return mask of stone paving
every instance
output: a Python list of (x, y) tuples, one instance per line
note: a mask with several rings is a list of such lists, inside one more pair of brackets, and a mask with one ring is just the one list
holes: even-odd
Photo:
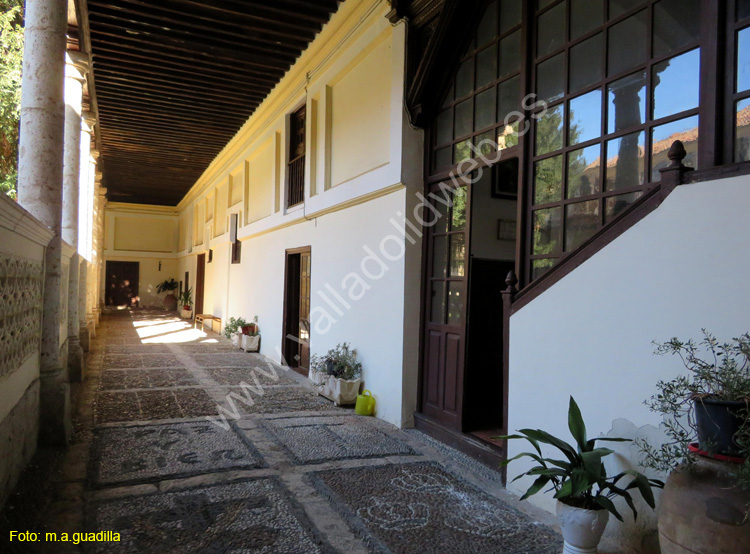
[(45, 531), (61, 533), (113, 531), (121, 534), (121, 542), (93, 543), (38, 543), (7, 552), (206, 553), (449, 553), (548, 554), (561, 551), (561, 538), (551, 526), (552, 516), (537, 511), (504, 491), (499, 474), (415, 430), (402, 431), (378, 419), (361, 417), (320, 397), (307, 380), (259, 355), (242, 353), (218, 334), (197, 332), (173, 315), (148, 311), (106, 312), (88, 355), (88, 378), (81, 388), (74, 443), (61, 459), (39, 520)]

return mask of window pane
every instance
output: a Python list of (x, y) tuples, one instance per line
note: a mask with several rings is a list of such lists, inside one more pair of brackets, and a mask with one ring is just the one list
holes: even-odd
[(496, 120), (495, 116), (496, 98), (496, 89), (493, 87), (479, 94), (475, 98), (475, 113), (474, 130), (479, 130), (491, 125), (495, 124)]
[(542, 155), (559, 149), (563, 147), (563, 106), (561, 105), (548, 109), (546, 113), (536, 121), (536, 155)]
[(750, 161), (750, 99), (746, 99), (737, 103), (736, 112), (735, 145), (735, 162)]
[(456, 105), (455, 110), (455, 119), (454, 138), (458, 138), (466, 135), (472, 132), (473, 127), (472, 123), (473, 99), (468, 99)]
[(445, 322), (445, 287), (446, 283), (443, 281), (432, 282), (431, 293), (431, 313), (430, 322), (441, 324)]
[(462, 63), (456, 75), (455, 88), (455, 97), (460, 98), (470, 93), (473, 89), (474, 58), (471, 58)]
[(453, 102), (454, 98), (454, 88), (455, 88), (454, 84), (451, 84), (451, 85), (446, 96), (442, 105), (442, 107), (446, 107)]
[(537, 55), (540, 57), (550, 53), (562, 47), (565, 41), (566, 2), (562, 2), (541, 15), (538, 20), (538, 42)]
[(599, 82), (603, 77), (603, 67), (602, 63), (603, 49), (603, 34), (601, 33), (571, 48), (570, 55), (570, 77), (569, 92), (574, 92), (589, 85)]
[(737, 16), (738, 21), (745, 18), (750, 17), (750, 0), (738, 0), (737, 9), (738, 18)]
[(537, 205), (561, 200), (562, 178), (562, 169), (563, 157), (560, 155), (554, 157), (539, 161), (535, 163), (534, 180), (534, 204)]
[[(432, 228), (434, 233), (448, 233), (449, 218), (448, 215), (450, 208), (442, 203), (436, 201), (432, 205), (435, 214), (440, 216)], [(432, 216), (428, 215), (423, 217), (430, 222), (432, 220), (427, 218)], [(438, 196), (443, 196), (439, 191)]]
[(737, 92), (742, 92), (750, 89), (750, 27), (741, 30), (738, 34), (737, 71)]
[(602, 94), (601, 90), (595, 90), (591, 92), (574, 99), (569, 102), (569, 117), (570, 121), (569, 134), (569, 146), (590, 140), (601, 136), (602, 122)]
[(452, 149), (449, 145), (449, 147), (441, 148), (435, 152), (434, 163), (434, 168), (435, 170), (447, 167), (452, 164)]
[(561, 227), (561, 207), (538, 210), (533, 212), (533, 247), (532, 254), (536, 255), (551, 254), (559, 250)]
[(567, 198), (572, 198), (591, 195), (600, 192), (600, 188), (601, 147), (599, 144), (568, 153)]
[(682, 161), (685, 166), (697, 168), (698, 131), (698, 116), (694, 116), (656, 127), (652, 131), (652, 182), (658, 182), (662, 179), (658, 170), (669, 165), (670, 161), (667, 157), (667, 153), (675, 140), (681, 140), (687, 152), (687, 157)]
[(455, 231), (464, 229), (466, 221), (466, 207), (467, 191), (466, 187), (460, 187), (453, 193), (453, 201), (451, 222), (450, 229), (451, 231)]
[(432, 273), (432, 278), (444, 278), (447, 276), (448, 258), (448, 241), (449, 237), (445, 235), (433, 237), (433, 250)]
[(465, 273), (465, 237), (463, 233), (450, 235), (450, 277), (463, 277)]
[(540, 10), (545, 7), (553, 3), (556, 0), (537, 0), (537, 9)]
[(498, 149), (502, 150), (508, 148), (518, 145), (519, 133), (519, 124), (520, 120), (516, 120), (508, 125), (501, 127), (498, 131), (497, 141)]
[(641, 131), (608, 141), (606, 145), (606, 179), (605, 190), (610, 191), (625, 189), (642, 185), (645, 180), (645, 132)]
[(592, 200), (592, 201), (570, 204), (565, 207), (566, 218), (565, 245), (566, 252), (569, 252), (577, 248), (582, 244), (596, 232), (600, 226), (599, 206), (600, 200)]
[(516, 71), (520, 68), (521, 54), (520, 52), (521, 48), (520, 42), (521, 32), (518, 31), (501, 40), (499, 44), (499, 57), (500, 61), (499, 66), (499, 75), (503, 76)]
[(605, 224), (610, 222), (628, 207), (644, 194), (639, 191), (607, 198), (605, 208)]
[(646, 119), (646, 97), (647, 75), (644, 71), (623, 78), (610, 84), (608, 88), (608, 134), (644, 123)]
[(549, 258), (547, 259), (538, 259), (532, 261), (532, 281), (542, 276), (554, 266), (557, 260), (553, 258)]
[(605, 3), (601, 0), (571, 0), (571, 41), (600, 26), (603, 22), (604, 14), (604, 7)]
[(508, 114), (514, 111), (519, 111), (520, 105), (520, 78), (517, 76), (503, 82), (498, 85), (498, 122), (505, 122)]
[(471, 139), (467, 139), (454, 145), (453, 158), (453, 163), (457, 164), (472, 157), (471, 145), (472, 143)]
[(653, 118), (658, 119), (697, 107), (699, 102), (700, 70), (700, 50), (697, 49), (660, 63), (654, 66), (654, 80), (655, 86), (653, 100)]
[(647, 11), (643, 10), (619, 23), (609, 28), (608, 67), (607, 75), (614, 75), (638, 65), (646, 61), (648, 40), (647, 35)]
[(496, 36), (497, 24), (497, 2), (493, 1), (487, 8), (484, 13), (478, 27), (476, 36), (478, 45), (481, 46), (492, 40)]
[(436, 125), (436, 144), (443, 144), (451, 142), (453, 134), (452, 133), (452, 122), (453, 114), (451, 109), (442, 112), (438, 115)]
[(566, 69), (564, 61), (564, 52), (542, 63), (537, 66), (537, 86), (538, 100), (544, 100), (550, 102), (562, 98), (564, 92)]
[(492, 130), (476, 136), (474, 139), (474, 144), (478, 152), (485, 156), (489, 156), (495, 152), (497, 147), (494, 130)]
[(660, 57), (698, 40), (700, 33), (700, 0), (662, 0), (654, 5), (654, 29), (653, 33), (654, 57)]
[(476, 88), (479, 88), (496, 80), (497, 76), (497, 52), (496, 47), (493, 45), (477, 54)]
[(452, 281), (448, 283), (448, 325), (455, 325), (460, 324), (464, 308), (465, 299), (464, 288), (464, 283)]
[(643, 4), (644, 4), (645, 0), (610, 0), (610, 11), (609, 13), (610, 19), (614, 18), (622, 14)]
[(522, 15), (522, 0), (501, 0), (500, 7), (500, 33), (504, 32), (521, 23)]

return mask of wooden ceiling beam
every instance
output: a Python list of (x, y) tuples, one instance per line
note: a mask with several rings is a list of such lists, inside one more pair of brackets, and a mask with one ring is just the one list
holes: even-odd
[(270, 45), (265, 43), (254, 41), (252, 35), (248, 36), (247, 31), (238, 27), (236, 32), (231, 30), (231, 23), (227, 22), (220, 25), (201, 25), (188, 17), (178, 19), (174, 16), (164, 16), (150, 10), (146, 12), (124, 8), (109, 4), (88, 1), (90, 6), (95, 5), (95, 19), (105, 19), (123, 28), (133, 31), (153, 32), (159, 34), (169, 33), (172, 38), (183, 37), (191, 41), (200, 41), (208, 37), (213, 43), (218, 45), (222, 44), (229, 48), (238, 48), (238, 41), (242, 46), (242, 50), (250, 54), (267, 56), (269, 60), (291, 63), (295, 59), (299, 49), (285, 43)]
[(146, 129), (167, 134), (175, 132), (183, 134), (187, 133), (193, 136), (199, 133), (201, 140), (209, 142), (215, 141), (223, 146), (233, 136), (234, 132), (207, 126), (198, 122), (163, 118), (139, 111), (128, 111), (115, 108), (110, 108), (100, 114), (103, 129), (109, 126), (125, 128), (133, 130)]
[(192, 126), (196, 131), (213, 130), (219, 136), (228, 136), (223, 133), (230, 133), (229, 138), (241, 127), (242, 122), (233, 123), (228, 121), (218, 121), (214, 119), (208, 120), (190, 116), (189, 114), (171, 112), (167, 113), (162, 110), (152, 109), (147, 106), (139, 106), (135, 107), (130, 105), (116, 104), (110, 104), (107, 102), (100, 102), (100, 106), (106, 111), (115, 114), (131, 116), (133, 121), (139, 124), (143, 121), (151, 121), (160, 125), (169, 122), (184, 122)]
[(119, 91), (115, 88), (100, 87), (97, 96), (101, 98), (105, 98), (125, 104), (163, 106), (166, 113), (171, 111), (193, 113), (223, 119), (226, 115), (232, 120), (236, 119), (244, 121), (248, 118), (246, 110), (242, 111), (236, 108), (217, 106), (213, 103), (203, 102), (196, 100), (191, 101), (182, 99), (168, 98), (151, 93), (143, 93), (139, 95), (131, 94), (127, 91)]
[(90, 20), (92, 37), (102, 34), (111, 36), (145, 46), (153, 46), (187, 53), (197, 61), (207, 59), (224, 60), (229, 62), (247, 66), (256, 67), (258, 71), (272, 77), (279, 74), (283, 74), (286, 70), (280, 70), (279, 65), (262, 61), (265, 56), (248, 54), (238, 48), (232, 49), (214, 46), (206, 41), (186, 41), (174, 38), (162, 33), (140, 31), (136, 34), (128, 33), (128, 29), (121, 26), (115, 25), (101, 21), (91, 13)]
[(202, 145), (197, 145), (193, 142), (184, 138), (175, 138), (153, 135), (144, 133), (138, 134), (123, 129), (113, 130), (111, 129), (101, 135), (106, 139), (108, 145), (126, 147), (135, 146), (139, 146), (143, 148), (152, 148), (156, 151), (164, 151), (168, 148), (170, 152), (174, 152), (177, 154), (184, 152), (193, 155), (212, 156), (216, 148), (207, 148)]

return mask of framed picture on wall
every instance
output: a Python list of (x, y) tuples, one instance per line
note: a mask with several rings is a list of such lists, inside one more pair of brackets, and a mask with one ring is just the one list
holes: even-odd
[(518, 175), (519, 163), (518, 158), (514, 158), (497, 163), (492, 168), (492, 181), (491, 196), (495, 198), (516, 200), (518, 193)]
[(515, 242), (516, 238), (516, 220), (510, 220), (498, 219), (497, 226), (497, 239), (503, 241), (511, 241)]

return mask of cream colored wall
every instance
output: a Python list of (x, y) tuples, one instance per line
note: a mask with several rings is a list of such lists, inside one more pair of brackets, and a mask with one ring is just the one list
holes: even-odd
[[(159, 259), (155, 258), (147, 258), (136, 256), (120, 256), (114, 255), (105, 257), (105, 261), (114, 261), (139, 262), (139, 296), (141, 300), (141, 306), (145, 308), (164, 308), (163, 302), (166, 294), (158, 294), (156, 288), (159, 283), (165, 280), (172, 278), (179, 281), (178, 264), (178, 260), (174, 258)], [(161, 262), (161, 269), (158, 267)]]
[(276, 147), (275, 137), (271, 136), (256, 149), (246, 163), (246, 180), (248, 184), (246, 196), (246, 212), (247, 218), (246, 223), (252, 223), (272, 214), (274, 209), (273, 194), (278, 184), (277, 160), (281, 154)]
[(115, 231), (113, 250), (120, 251), (135, 251), (169, 253), (175, 251), (175, 228), (173, 220), (156, 219), (137, 217), (118, 216), (114, 219)]

